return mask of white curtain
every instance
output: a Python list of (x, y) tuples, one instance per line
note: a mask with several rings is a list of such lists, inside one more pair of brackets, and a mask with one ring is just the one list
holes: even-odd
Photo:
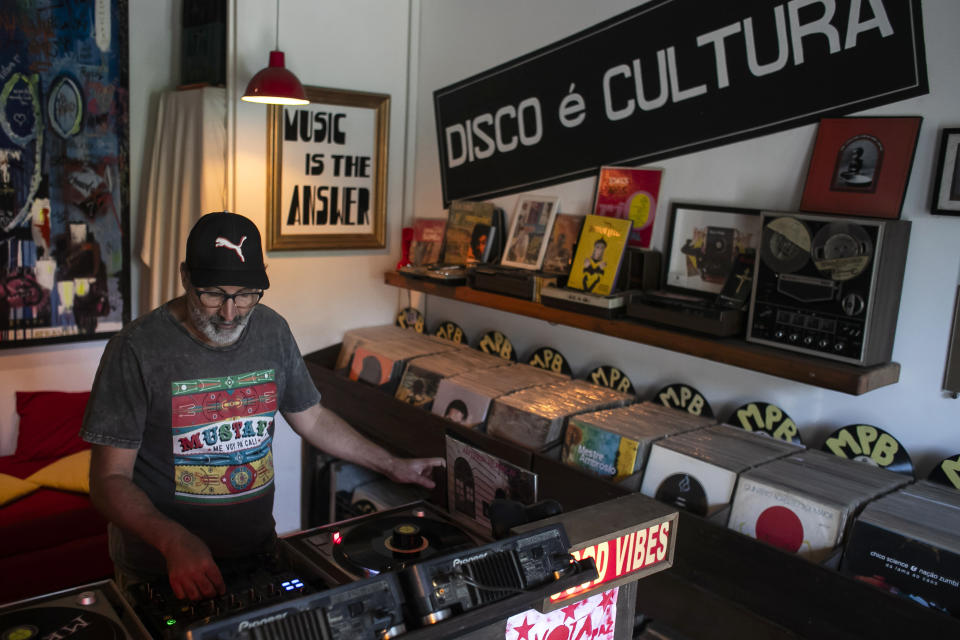
[(185, 258), (185, 244), (188, 233), (198, 218), (205, 213), (225, 210), (227, 203), (226, 170), (226, 93), (223, 87), (204, 87), (187, 90), (166, 92), (160, 98), (149, 173), (147, 179), (142, 243), (140, 256), (144, 266), (141, 279), (140, 314), (145, 313), (183, 292), (179, 278), (179, 265)]

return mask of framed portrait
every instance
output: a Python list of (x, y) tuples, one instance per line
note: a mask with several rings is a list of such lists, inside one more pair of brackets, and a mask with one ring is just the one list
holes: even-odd
[(960, 215), (960, 161), (960, 128), (951, 128), (942, 130), (937, 163), (937, 167), (934, 177), (935, 181), (931, 209), (931, 213), (949, 215)]
[(559, 198), (555, 196), (520, 196), (509, 229), (501, 265), (536, 270), (541, 267), (546, 250), (549, 237), (559, 205)]
[(123, 0), (106, 0), (94, 3), (4, 3), (0, 14), (9, 26), (0, 42), (0, 349), (108, 338), (130, 321), (129, 129), (128, 3)]
[(386, 232), (386, 197), (389, 113), (390, 99), (389, 95), (304, 86), (311, 103), (303, 106), (270, 106), (268, 113), (267, 251), (384, 248)]
[(900, 217), (902, 205), (912, 166), (922, 117), (851, 117), (821, 119), (806, 180), (800, 209), (804, 211), (895, 219)]
[(666, 267), (664, 282), (664, 289), (679, 293), (702, 294), (716, 294), (720, 293), (738, 258), (752, 248), (755, 252), (759, 248), (761, 235), (761, 219), (758, 210), (679, 203), (672, 203), (671, 226), (665, 258)]

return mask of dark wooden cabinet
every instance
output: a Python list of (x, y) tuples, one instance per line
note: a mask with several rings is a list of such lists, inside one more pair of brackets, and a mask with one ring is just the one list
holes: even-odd
[[(680, 512), (673, 568), (637, 582), (637, 612), (687, 638), (733, 639), (754, 638), (960, 638), (960, 620), (886, 592), (686, 512)], [(444, 456), (444, 436), (449, 433), (469, 441), (492, 454), (539, 473), (540, 497), (556, 499), (569, 511), (625, 494), (626, 489), (561, 464), (556, 460), (469, 429), (401, 401), (367, 384), (352, 381), (333, 370), (340, 344), (304, 356), (325, 403), (363, 433), (396, 453), (411, 456)], [(444, 506), (445, 492), (437, 491), (433, 501)], [(309, 487), (304, 487), (305, 500), (309, 501)]]

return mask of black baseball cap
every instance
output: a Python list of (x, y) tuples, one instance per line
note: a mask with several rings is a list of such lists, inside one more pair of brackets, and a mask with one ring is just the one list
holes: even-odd
[(264, 265), (260, 233), (256, 225), (244, 216), (225, 211), (205, 214), (197, 221), (187, 238), (186, 266), (191, 283), (195, 286), (238, 286), (259, 289), (267, 289), (269, 284)]

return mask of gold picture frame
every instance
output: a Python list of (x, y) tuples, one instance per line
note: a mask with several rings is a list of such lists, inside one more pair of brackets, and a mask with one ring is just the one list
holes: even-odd
[(383, 94), (304, 86), (310, 104), (302, 106), (272, 106), (268, 108), (267, 251), (286, 251), (384, 248), (386, 236), (386, 192), (390, 95)]

